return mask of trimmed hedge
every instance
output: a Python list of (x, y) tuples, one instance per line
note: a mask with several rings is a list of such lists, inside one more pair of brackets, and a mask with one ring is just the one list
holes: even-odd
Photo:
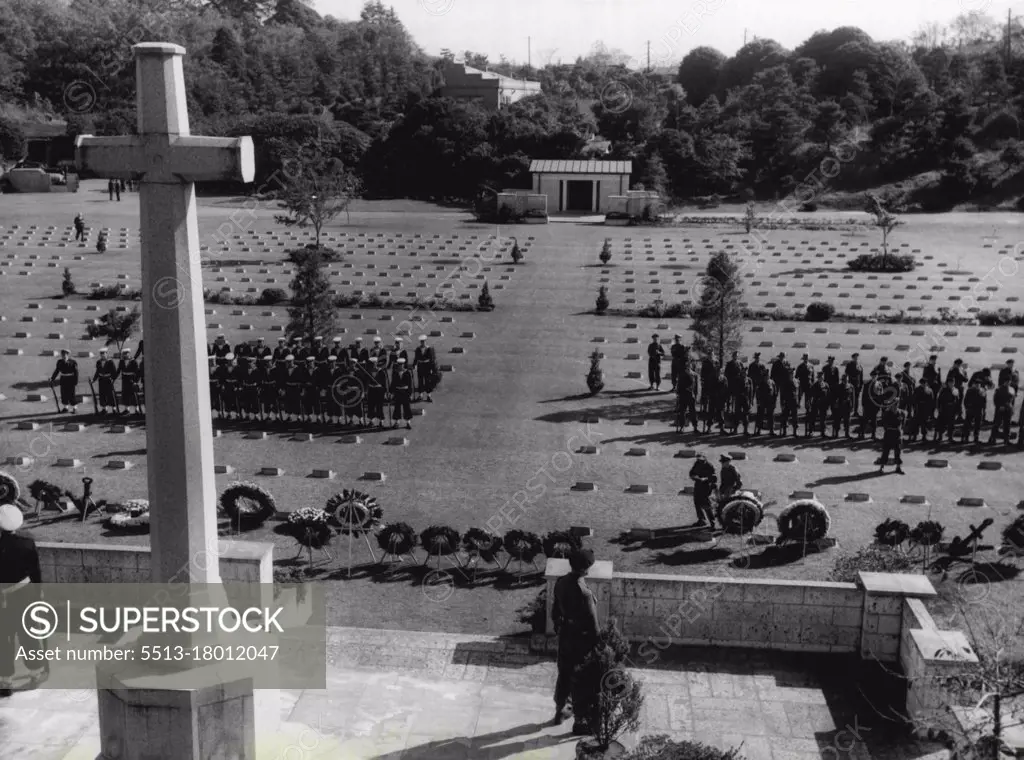
[(915, 257), (911, 254), (893, 254), (885, 255), (878, 253), (874, 254), (862, 254), (847, 263), (848, 270), (862, 272), (889, 273), (901, 273), (914, 271), (916, 264)]
[(830, 303), (818, 301), (812, 303), (807, 306), (805, 316), (806, 321), (813, 322), (823, 322), (828, 321), (836, 314), (836, 307)]

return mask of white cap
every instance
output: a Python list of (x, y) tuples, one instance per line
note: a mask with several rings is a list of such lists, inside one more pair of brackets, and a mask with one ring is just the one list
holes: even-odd
[(378, 336), (376, 337), (374, 337), (373, 342), (378, 343), (382, 342), (382, 338)]
[(235, 359), (235, 357), (233, 353), (228, 353), (224, 358), (229, 361)]
[(287, 360), (294, 360), (295, 358), (293, 354), (289, 354), (284, 358)]
[(336, 337), (332, 339), (334, 343), (338, 343), (342, 342), (342, 338), (340, 337)]
[(13, 532), (19, 529), (25, 520), (22, 512), (15, 504), (7, 504), (0, 507), (0, 530), (9, 532)]
[(425, 341), (427, 340), (427, 336), (425, 335), (420, 335), (418, 339), (420, 341)]

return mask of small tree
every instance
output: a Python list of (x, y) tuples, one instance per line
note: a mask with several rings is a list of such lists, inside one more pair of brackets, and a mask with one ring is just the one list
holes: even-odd
[(108, 313), (100, 317), (100, 324), (88, 325), (87, 333), (90, 338), (105, 338), (107, 346), (114, 344), (119, 353), (126, 342), (132, 337), (139, 327), (141, 316), (138, 307), (134, 307), (131, 312), (119, 312), (115, 309), (111, 309)]
[(594, 739), (581, 742), (584, 751), (580, 757), (602, 757), (614, 741), (625, 732), (639, 729), (639, 718), (644, 700), (639, 683), (635, 682), (625, 667), (624, 660), (629, 647), (609, 622), (593, 650), (589, 653), (577, 671), (573, 695), (573, 707), (577, 720), (582, 719), (591, 731)]
[(587, 385), (592, 395), (599, 393), (604, 387), (604, 374), (601, 365), (601, 353), (595, 349), (590, 356), (590, 368), (587, 375), (586, 380)]
[(868, 212), (874, 216), (874, 225), (881, 231), (882, 237), (882, 248), (883, 260), (888, 261), (889, 256), (888, 243), (888, 238), (891, 232), (897, 227), (903, 224), (901, 220), (884, 208), (878, 197), (872, 194), (868, 194)]
[(310, 250), (299, 264), (297, 273), (291, 282), (292, 298), (288, 311), (290, 319), (287, 329), (290, 335), (303, 335), (311, 339), (315, 336), (333, 332), (336, 319), (336, 309), (334, 299), (329, 293), (330, 283), (327, 276), (325, 263), (317, 250)]
[(513, 246), (510, 252), (510, 255), (514, 264), (518, 264), (522, 261), (523, 257), (522, 253), (518, 245), (518, 242), (516, 238), (513, 238)]
[(490, 293), (488, 283), (485, 281), (478, 299), (478, 308), (482, 311), (490, 311), (494, 309), (494, 303)]
[(0, 117), (0, 167), (16, 163), (24, 156), (26, 145), (26, 139), (23, 131), (19, 124), (5, 117)]
[(107, 235), (105, 230), (100, 231), (97, 238), (96, 249), (98, 253), (103, 254), (107, 249)]
[(77, 289), (73, 281), (71, 273), (69, 268), (65, 266), (64, 270), (62, 284), (62, 291), (65, 296), (73, 295), (77, 293)]
[(743, 317), (742, 286), (737, 265), (727, 253), (720, 252), (715, 254), (709, 262), (703, 279), (699, 301), (694, 311), (691, 329), (694, 333), (694, 348), (700, 354), (710, 357), (722, 367), (730, 354), (740, 348), (742, 342), (741, 333)]
[(605, 238), (599, 257), (601, 262), (606, 265), (609, 263), (612, 257), (611, 245), (610, 238)]
[(328, 156), (317, 142), (311, 142), (293, 150), (283, 161), (288, 170), (283, 172), (285, 179), (279, 195), (279, 206), (288, 212), (275, 217), (278, 223), (301, 228), (313, 227), (315, 236), (315, 245), (319, 249), (323, 227), (344, 211), (349, 221), (349, 205), (360, 189), (359, 179), (337, 160)]
[(596, 313), (600, 315), (605, 313), (609, 305), (609, 300), (607, 296), (607, 290), (605, 286), (600, 286), (598, 295), (596, 301)]
[(745, 229), (747, 234), (750, 234), (753, 229), (756, 225), (757, 218), (756, 215), (754, 201), (748, 201), (746, 205), (744, 220)]

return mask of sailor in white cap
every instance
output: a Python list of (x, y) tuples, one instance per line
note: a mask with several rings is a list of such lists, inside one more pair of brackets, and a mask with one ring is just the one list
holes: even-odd
[(108, 407), (111, 413), (117, 409), (117, 404), (114, 383), (118, 373), (117, 366), (108, 354), (108, 348), (100, 348), (100, 356), (97, 361), (93, 380), (98, 386), (98, 403), (101, 414), (108, 414)]
[(351, 361), (365, 364), (369, 356), (369, 352), (363, 347), (363, 339), (361, 336), (357, 336), (349, 348), (349, 357)]
[(427, 345), (427, 335), (419, 335), (419, 344), (414, 353), (414, 368), (416, 375), (416, 393), (415, 400), (420, 400), (425, 394), (427, 402), (432, 402), (431, 394), (436, 387), (438, 378), (436, 355), (433, 347)]
[(389, 392), (390, 382), (388, 371), (385, 365), (386, 357), (382, 356), (371, 356), (369, 360), (371, 369), (371, 381), (368, 388), (368, 418), (372, 420), (376, 419), (379, 427), (384, 427), (384, 422), (387, 396)]
[(395, 370), (391, 379), (391, 390), (393, 398), (392, 425), (397, 428), (400, 420), (405, 420), (407, 429), (411, 429), (411, 419), (412, 415), (411, 402), (413, 391), (413, 381), (412, 374), (407, 365), (407, 357), (399, 356), (396, 360)]
[[(39, 557), (35, 542), (30, 536), (16, 533), (23, 525), (24, 519), (20, 508), (14, 504), (0, 505), (0, 590), (4, 619), (12, 622), (21, 620), (28, 605), (39, 600), (39, 585), (42, 581)], [(19, 626), (5, 626), (5, 645), (0, 648), (0, 698), (11, 696), (15, 669), (15, 655), (21, 649), (25, 650), (23, 659), (26, 666), (32, 673), (31, 686), (37, 686), (45, 680), (49, 673), (46, 660), (40, 656), (43, 648), (43, 642), (17, 633)]]
[(409, 356), (408, 351), (403, 348), (403, 338), (396, 336), (393, 345), (389, 351), (389, 365), (393, 367), (397, 365), (398, 359), (405, 359), (407, 368), (409, 364)]
[(58, 382), (60, 394), (60, 412), (76, 412), (77, 403), (76, 399), (79, 376), (77, 361), (71, 358), (69, 349), (61, 349), (58, 361), (50, 379), (51, 385), (54, 381)]
[(287, 345), (287, 341), (285, 337), (278, 337), (277, 340), (278, 345), (273, 351), (273, 359), (275, 364), (284, 362), (286, 356), (289, 354), (290, 350)]
[(142, 401), (139, 392), (139, 376), (140, 370), (139, 363), (131, 357), (131, 353), (129, 349), (123, 347), (121, 359), (118, 366), (118, 374), (122, 380), (121, 394), (124, 407), (121, 411), (121, 415), (129, 415), (129, 406), (135, 406), (137, 414), (143, 414), (141, 406)]
[(210, 353), (218, 358), (222, 358), (232, 352), (232, 348), (226, 341), (226, 336), (223, 334), (219, 334), (216, 338), (214, 343), (210, 348)]

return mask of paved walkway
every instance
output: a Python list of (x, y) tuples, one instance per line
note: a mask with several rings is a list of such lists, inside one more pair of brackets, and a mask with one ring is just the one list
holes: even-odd
[[(284, 692), (282, 732), (273, 746), (261, 746), (260, 760), (564, 760), (576, 756), (570, 721), (557, 728), (547, 725), (553, 713), (554, 661), (530, 654), (525, 641), (460, 635), (334, 628), (329, 631), (328, 689)], [(634, 670), (644, 682), (645, 703), (641, 732), (702, 741), (722, 747), (741, 745), (748, 760), (920, 759), (930, 754), (927, 748), (901, 744), (872, 709), (854, 698), (848, 678), (857, 665), (834, 658), (762, 652), (682, 648), (660, 652), (657, 662)], [(0, 758), (7, 760), (96, 760), (99, 746), (95, 693), (37, 690), (0, 701)]]

